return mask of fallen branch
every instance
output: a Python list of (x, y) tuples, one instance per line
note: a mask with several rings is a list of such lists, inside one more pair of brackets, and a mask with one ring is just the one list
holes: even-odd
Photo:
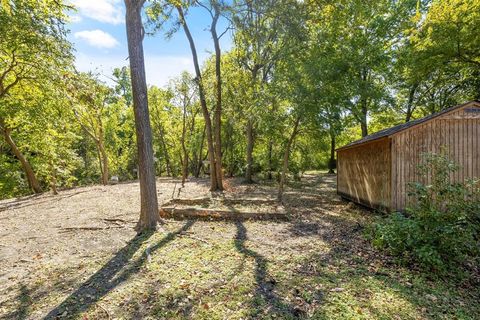
[(115, 218), (103, 218), (105, 219), (101, 219), (108, 222), (114, 222), (114, 223), (118, 222), (127, 223), (127, 221), (123, 219)]
[(78, 230), (104, 230), (114, 228), (123, 228), (123, 226), (109, 226), (107, 227), (66, 227), (60, 228), (64, 231), (62, 232), (66, 232)]

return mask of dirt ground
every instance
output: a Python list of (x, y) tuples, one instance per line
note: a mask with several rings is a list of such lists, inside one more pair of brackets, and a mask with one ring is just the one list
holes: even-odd
[[(286, 221), (167, 221), (160, 232), (138, 237), (133, 229), (139, 214), (139, 186), (136, 182), (107, 186), (94, 186), (62, 191), (57, 195), (43, 195), (0, 201), (0, 319), (47, 319), (58, 318), (93, 319), (229, 319), (366, 318), (418, 319), (429, 318), (475, 318), (479, 308), (472, 302), (478, 298), (478, 292), (467, 285), (452, 287), (446, 282), (433, 282), (416, 273), (397, 267), (390, 258), (373, 249), (362, 235), (365, 227), (374, 217), (374, 213), (340, 199), (335, 192), (335, 175), (306, 175), (301, 181), (290, 184), (286, 191), (284, 204), (290, 218)], [(177, 179), (158, 179), (157, 187), (160, 204), (174, 197), (189, 198), (209, 196), (207, 180), (190, 180), (181, 191)], [(226, 183), (228, 195), (273, 199), (276, 191), (274, 184), (243, 185), (239, 179), (228, 179)]]
[[(133, 229), (138, 219), (140, 205), (139, 198), (139, 183), (133, 182), (114, 185), (85, 187), (62, 191), (57, 195), (47, 194), (0, 201), (0, 290), (28, 275), (31, 269), (38, 263), (50, 263), (61, 264), (66, 260), (72, 262), (118, 250), (136, 234)], [(159, 179), (157, 183), (157, 192), (160, 204), (171, 198), (175, 189), (174, 197), (195, 197), (208, 195), (208, 180), (200, 180), (187, 183), (184, 189), (179, 192), (180, 182), (172, 179)]]

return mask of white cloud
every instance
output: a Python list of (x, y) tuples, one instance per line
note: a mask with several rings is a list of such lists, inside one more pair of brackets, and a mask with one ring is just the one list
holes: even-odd
[(171, 56), (149, 55), (147, 54), (145, 57), (146, 77), (147, 83), (156, 85), (161, 87), (167, 85), (170, 79), (174, 78), (178, 76), (184, 71), (194, 72), (194, 67), (190, 56)]
[(82, 21), (82, 17), (78, 15), (73, 15), (69, 17), (70, 22), (73, 23), (77, 23)]
[(78, 10), (81, 15), (102, 22), (112, 24), (119, 24), (124, 22), (124, 15), (122, 7), (120, 0), (71, 0), (71, 2)]
[(113, 36), (108, 33), (98, 29), (94, 30), (86, 30), (74, 33), (74, 38), (85, 40), (89, 44), (96, 47), (101, 48), (112, 48), (118, 45), (119, 43)]
[[(147, 83), (150, 85), (155, 85), (161, 87), (168, 85), (169, 80), (180, 75), (182, 71), (194, 72), (194, 68), (190, 56), (173, 56), (151, 55), (147, 54), (145, 57)], [(107, 56), (103, 55), (93, 56), (78, 52), (76, 56), (76, 66), (79, 71), (92, 71), (103, 74), (102, 80), (112, 85), (112, 82), (109, 78), (116, 67), (128, 66), (129, 62), (127, 58), (127, 53), (123, 56)]]

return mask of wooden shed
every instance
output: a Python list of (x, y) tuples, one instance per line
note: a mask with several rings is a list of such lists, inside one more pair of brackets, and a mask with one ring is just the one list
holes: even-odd
[(408, 189), (408, 182), (423, 182), (430, 177), (419, 177), (417, 168), (421, 161), (421, 155), (428, 152), (437, 153), (444, 147), (452, 160), (459, 164), (460, 169), (450, 178), (454, 181), (462, 181), (467, 178), (480, 177), (480, 101), (471, 101), (423, 118), (382, 130), (337, 149), (337, 192), (340, 196), (372, 208), (390, 211), (404, 211), (409, 204)]

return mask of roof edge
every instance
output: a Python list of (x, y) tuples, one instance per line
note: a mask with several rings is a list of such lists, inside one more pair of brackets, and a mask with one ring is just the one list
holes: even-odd
[(372, 139), (364, 142), (351, 145), (349, 144), (345, 145), (334, 150), (336, 151), (340, 151), (357, 147), (361, 146), (374, 142), (378, 142), (378, 141), (383, 139), (387, 139), (391, 136), (388, 135), (384, 135), (386, 136), (381, 136), (377, 138)]
[[(434, 119), (441, 115), (444, 115), (458, 109), (471, 105), (476, 105), (480, 107), (480, 100), (472, 100), (462, 104), (456, 105), (438, 112), (434, 114), (423, 117), (412, 121), (416, 121), (418, 123), (413, 123), (412, 125), (401, 128), (397, 131), (389, 134), (381, 135), (378, 137), (361, 142), (359, 142), (369, 136), (367, 136), (362, 138), (351, 142), (344, 146), (335, 149), (336, 152), (347, 149), (364, 145), (381, 139), (390, 137), (399, 133), (417, 126), (423, 123)], [(393, 127), (383, 129), (372, 134), (372, 135), (379, 132), (395, 127), (396, 126), (391, 126)], [(399, 124), (398, 126), (403, 124)], [(402, 123), (407, 124), (408, 123)]]

